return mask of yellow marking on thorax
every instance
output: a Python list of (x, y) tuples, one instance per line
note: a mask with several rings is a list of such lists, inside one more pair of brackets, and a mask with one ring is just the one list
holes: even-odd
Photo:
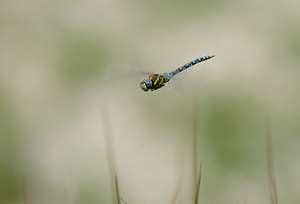
[(162, 77), (158, 85), (160, 85), (164, 82), (164, 78)]
[(159, 75), (156, 80), (155, 80), (153, 84), (156, 85), (159, 80)]

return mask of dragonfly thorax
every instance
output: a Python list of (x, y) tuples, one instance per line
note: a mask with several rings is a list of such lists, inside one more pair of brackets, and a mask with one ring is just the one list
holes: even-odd
[(165, 83), (169, 81), (168, 77), (167, 79), (165, 75), (166, 74), (162, 74), (152, 73), (146, 78), (141, 81), (140, 84), (141, 89), (145, 91), (151, 90), (152, 91), (156, 90), (164, 86)]

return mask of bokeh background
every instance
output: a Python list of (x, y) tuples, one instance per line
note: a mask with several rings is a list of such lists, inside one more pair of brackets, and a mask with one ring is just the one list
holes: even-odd
[[(213, 0), (209, 1), (181, 0), (170, 1), (120, 0), (50, 1), (36, 0), (20, 1), (1, 0), (0, 5), (0, 196), (0, 203), (7, 204), (25, 203), (30, 204), (98, 203), (109, 204), (114, 202), (109, 164), (113, 164), (117, 173), (121, 197), (129, 204), (148, 203), (164, 204), (169, 203), (178, 182), (179, 175), (184, 175), (178, 203), (190, 203), (193, 121), (197, 115), (197, 155), (203, 166), (200, 199), (200, 203), (251, 203), (262, 204), (269, 203), (270, 196), (267, 177), (265, 116), (269, 115), (272, 127), (274, 166), (279, 203), (300, 203), (300, 145), (300, 12), (300, 2), (295, 0), (257, 1)], [(216, 57), (180, 74), (175, 85), (154, 92), (144, 93), (138, 86), (140, 78), (126, 72), (132, 68), (158, 72), (170, 71), (194, 59), (206, 55), (216, 55)]]

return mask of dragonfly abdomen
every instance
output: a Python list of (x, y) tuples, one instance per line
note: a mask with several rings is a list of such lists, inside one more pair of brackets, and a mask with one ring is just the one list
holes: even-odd
[(196, 59), (182, 66), (171, 72), (167, 73), (166, 74), (166, 75), (169, 80), (174, 76), (179, 73), (201, 62), (205, 61), (214, 57), (214, 55), (212, 56), (206, 56), (199, 58)]

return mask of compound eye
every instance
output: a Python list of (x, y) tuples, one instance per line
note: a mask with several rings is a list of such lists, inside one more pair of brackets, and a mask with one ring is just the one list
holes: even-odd
[(148, 87), (151, 87), (152, 85), (152, 81), (151, 80), (147, 78), (146, 80), (145, 78), (145, 82)]
[(148, 89), (145, 82), (141, 82), (140, 85), (141, 89), (145, 91), (148, 91)]

